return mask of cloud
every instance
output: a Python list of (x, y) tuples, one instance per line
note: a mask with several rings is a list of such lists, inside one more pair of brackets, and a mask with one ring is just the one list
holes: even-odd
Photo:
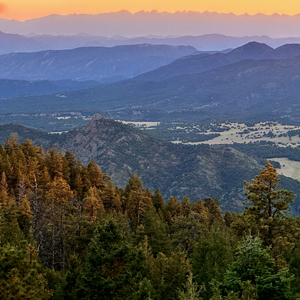
[(1, 3), (0, 4), (0, 13), (4, 13), (6, 9), (7, 6), (5, 5), (7, 4)]

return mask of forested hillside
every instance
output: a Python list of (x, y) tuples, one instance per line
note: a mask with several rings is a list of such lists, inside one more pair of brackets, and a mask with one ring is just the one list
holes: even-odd
[(132, 174), (124, 190), (116, 187), (109, 177), (101, 171), (95, 162), (91, 160), (85, 167), (69, 150), (64, 155), (51, 147), (47, 152), (28, 141), (19, 144), (12, 136), (0, 150), (0, 262), (0, 299), (120, 299), (142, 300), (147, 299), (179, 300), (188, 299), (262, 299), (298, 299), (300, 275), (299, 270), (300, 225), (299, 220), (288, 216), (287, 209), (295, 197), (294, 193), (280, 189), (278, 173), (268, 161), (255, 180), (245, 183), (249, 205), (242, 214), (222, 213), (217, 199), (206, 198), (193, 203), (186, 197), (179, 200), (175, 196), (165, 200), (158, 189), (153, 193), (143, 187), (143, 182), (136, 174)]
[[(218, 198), (222, 209), (237, 212), (243, 211), (244, 193), (243, 180), (250, 180), (264, 164), (267, 158), (267, 149), (264, 157), (258, 157), (261, 149), (257, 148), (247, 152), (243, 147), (237, 150), (228, 145), (190, 145), (174, 144), (157, 139), (145, 132), (131, 126), (105, 118), (96, 114), (87, 125), (63, 134), (51, 134), (14, 124), (0, 126), (0, 141), (3, 145), (12, 132), (12, 137), (18, 137), (21, 143), (28, 139), (34, 141), (35, 145), (43, 146), (46, 151), (53, 145), (62, 152), (71, 151), (86, 165), (94, 159), (104, 172), (108, 174), (119, 188), (125, 188), (132, 173), (137, 173), (143, 181), (145, 186), (153, 193), (158, 188), (166, 200), (171, 196), (175, 196), (181, 199), (185, 196), (189, 196), (192, 202), (209, 197)], [(300, 191), (300, 183), (293, 179), (281, 176), (282, 188), (294, 190), (297, 195)], [(294, 215), (300, 214), (300, 201), (296, 200), (291, 206), (290, 212)]]

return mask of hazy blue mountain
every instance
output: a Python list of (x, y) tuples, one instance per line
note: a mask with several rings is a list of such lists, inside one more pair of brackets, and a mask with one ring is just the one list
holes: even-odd
[(222, 51), (238, 47), (252, 41), (263, 43), (275, 48), (285, 44), (300, 43), (300, 37), (278, 38), (272, 38), (268, 36), (248, 36), (240, 37), (228, 36), (220, 34), (191, 35), (179, 36), (164, 36), (150, 35), (133, 37), (117, 36), (108, 37), (104, 36), (84, 34), (84, 33), (69, 35), (53, 35), (48, 34), (38, 35), (34, 34), (28, 35), (8, 34), (0, 31), (0, 55), (15, 52), (34, 52), (46, 50), (61, 50), (72, 49), (82, 47), (100, 46), (107, 47), (111, 47), (119, 45), (134, 45), (138, 44), (167, 45), (173, 46), (188, 45), (192, 46), (201, 51), (206, 53), (211, 52)]
[(233, 36), (259, 36), (264, 35), (282, 37), (298, 37), (300, 20), (299, 15), (292, 16), (275, 14), (271, 15), (258, 14), (254, 15), (235, 15), (231, 13), (226, 14), (211, 12), (180, 12), (170, 13), (164, 12), (160, 13), (156, 11), (147, 12), (143, 11), (132, 13), (125, 11), (105, 13), (94, 15), (83, 14), (61, 15), (51, 15), (22, 22), (0, 19), (0, 27), (2, 31), (9, 33), (27, 34), (32, 33), (40, 34), (69, 35), (75, 35), (81, 33), (96, 35), (112, 36), (117, 35), (133, 37), (140, 36), (151, 35), (175, 36), (212, 34), (216, 33)]
[(53, 50), (29, 53), (16, 53), (0, 55), (0, 78), (12, 79), (39, 80), (45, 79), (52, 80), (68, 79), (79, 80), (101, 80), (109, 78), (115, 78), (122, 79), (129, 78), (171, 62), (175, 59), (195, 52), (197, 50), (190, 46), (178, 46), (152, 45), (145, 44), (141, 45), (116, 46), (111, 48), (105, 47), (90, 47), (78, 48), (71, 50)]
[(71, 35), (67, 36), (55, 35), (44, 35), (32, 36), (31, 38), (39, 42), (42, 46), (41, 50), (51, 50), (49, 49), (57, 50), (68, 49), (80, 47), (95, 46), (101, 46), (110, 47), (118, 45), (127, 45), (144, 44), (161, 45), (161, 44), (174, 46), (187, 45), (192, 46), (201, 51), (207, 52), (208, 51), (222, 51), (225, 49), (232, 49), (243, 45), (249, 42), (254, 41), (267, 44), (268, 45), (275, 48), (285, 44), (296, 43), (300, 43), (300, 37), (278, 38), (272, 38), (268, 36), (253, 36), (237, 37), (218, 34), (190, 35), (174, 37), (162, 36), (155, 36), (151, 35), (136, 37), (132, 37), (116, 36), (112, 37), (98, 36), (84, 35), (78, 34), (80, 35)]
[(36, 51), (40, 50), (43, 46), (40, 42), (28, 37), (23, 36), (16, 34), (7, 34), (0, 31), (0, 54), (3, 54), (13, 52), (25, 52)]
[(277, 48), (271, 53), (270, 58), (283, 59), (293, 57), (300, 56), (300, 44), (298, 43), (296, 44), (286, 44), (281, 46)]
[[(104, 86), (98, 86), (84, 90), (41, 96), (16, 97), (0, 102), (0, 112), (5, 113), (31, 114), (33, 110), (37, 113), (78, 112), (89, 115), (98, 112), (117, 119), (132, 120), (178, 120), (197, 121), (201, 120), (220, 121), (228, 120), (247, 121), (279, 120), (283, 122), (291, 122), (300, 123), (300, 96), (299, 92), (300, 76), (300, 56), (283, 59), (273, 59), (276, 57), (298, 55), (299, 45), (287, 45), (274, 50), (266, 45), (255, 43), (250, 43), (227, 54), (219, 53), (215, 55), (202, 54), (198, 57), (214, 64), (219, 61), (210, 59), (211, 56), (220, 58), (220, 61), (224, 63), (224, 57), (229, 61), (236, 58), (255, 57), (260, 58), (267, 56), (272, 59), (246, 59), (201, 73), (185, 74), (158, 81), (140, 81), (136, 78)], [(167, 74), (176, 75), (176, 68)], [(194, 68), (199, 66), (194, 62), (189, 67)], [(190, 56), (181, 60), (194, 58)]]
[(238, 120), (242, 121), (249, 120), (255, 121), (260, 120), (279, 120), (300, 123), (300, 95), (299, 91), (300, 81), (300, 56), (292, 58), (277, 60), (243, 60), (239, 62), (205, 72), (193, 74), (185, 74), (157, 82), (129, 80), (105, 86), (78, 91), (63, 93), (57, 95), (26, 97), (16, 97), (0, 103), (0, 110), (8, 113), (19, 112), (17, 113), (28, 112), (33, 109), (37, 112), (77, 111), (93, 113), (99, 111), (115, 118), (131, 120), (161, 120), (168, 119), (199, 120)]
[(189, 74), (198, 73), (210, 70), (216, 68), (234, 63), (246, 59), (259, 59), (270, 58), (271, 53), (275, 50), (266, 44), (255, 42), (250, 42), (227, 53), (203, 54), (199, 54), (183, 57), (174, 61), (167, 65), (141, 75), (134, 78), (134, 80), (151, 81), (159, 81), (184, 74)]
[(36, 81), (16, 80), (4, 79), (0, 79), (0, 99), (10, 97), (24, 95), (43, 95), (56, 93), (83, 89), (88, 88), (95, 86), (99, 84), (99, 82), (93, 81), (87, 81), (79, 82), (70, 80), (48, 81), (50, 80)]
[(138, 76), (133, 80), (154, 81), (158, 81), (181, 75), (188, 74), (198, 73), (224, 66), (246, 59), (253, 59), (257, 60), (262, 59), (279, 59), (290, 58), (300, 56), (300, 44), (287, 44), (274, 49), (265, 44), (256, 42), (250, 42), (227, 53), (203, 54), (192, 55), (180, 58), (165, 66), (160, 67), (154, 70)]

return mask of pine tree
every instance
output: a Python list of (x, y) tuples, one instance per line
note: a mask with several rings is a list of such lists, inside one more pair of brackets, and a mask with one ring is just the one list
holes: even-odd
[(153, 254), (156, 258), (159, 252), (163, 253), (170, 256), (171, 250), (171, 242), (170, 238), (168, 234), (168, 229), (166, 225), (162, 221), (156, 211), (154, 207), (147, 207), (145, 211), (144, 218), (143, 217), (144, 232), (147, 237), (148, 242)]
[(162, 253), (160, 253), (155, 257), (148, 253), (147, 260), (147, 266), (149, 273), (147, 277), (150, 281), (154, 289), (155, 293), (152, 298), (156, 299), (173, 300), (178, 299), (178, 288), (186, 284), (187, 276), (189, 274), (190, 270), (189, 260), (187, 259), (186, 254), (178, 250), (173, 252), (168, 256)]
[(38, 251), (32, 246), (24, 241), (18, 247), (7, 244), (3, 246), (0, 246), (0, 299), (31, 300), (42, 299), (46, 300), (50, 298), (52, 293), (47, 288), (47, 283), (43, 275), (40, 271), (40, 266), (38, 262)]
[(224, 281), (218, 285), (224, 296), (231, 290), (241, 297), (243, 284), (247, 282), (251, 284), (257, 291), (257, 300), (279, 300), (290, 299), (290, 285), (292, 278), (289, 274), (287, 268), (277, 269), (275, 261), (269, 253), (268, 250), (262, 247), (262, 241), (258, 238), (253, 238), (252, 236), (248, 236), (237, 248), (236, 257), (229, 267), (224, 276)]
[(93, 159), (88, 165), (87, 170), (88, 177), (90, 182), (91, 182), (92, 187), (96, 187), (98, 189), (102, 191), (105, 187), (104, 177), (99, 167)]
[(280, 189), (280, 179), (276, 169), (267, 160), (265, 169), (260, 171), (260, 174), (255, 177), (251, 183), (244, 181), (247, 192), (246, 195), (252, 206), (245, 209), (244, 214), (245, 221), (252, 234), (257, 234), (262, 241), (264, 246), (271, 247), (271, 253), (279, 265), (284, 265), (285, 263), (283, 256), (284, 253), (294, 247), (294, 236), (299, 232), (294, 219), (288, 218), (286, 213), (295, 196), (293, 192)]
[(212, 280), (221, 280), (228, 266), (233, 261), (233, 250), (235, 243), (234, 239), (227, 228), (219, 227), (216, 225), (209, 229), (204, 229), (201, 234), (195, 247), (194, 253), (191, 256), (193, 274), (197, 283), (204, 286), (204, 288), (200, 295), (206, 300), (210, 298), (213, 292), (211, 284)]
[(113, 221), (109, 221), (106, 225), (97, 227), (93, 238), (89, 246), (83, 270), (84, 287), (87, 299), (129, 299), (138, 289), (138, 284), (142, 279), (141, 272), (143, 272), (143, 258), (142, 254), (125, 240), (118, 227)]
[(197, 284), (198, 283), (193, 282), (193, 275), (191, 271), (187, 277), (187, 281), (185, 285), (184, 290), (179, 289), (179, 295), (178, 299), (181, 300), (200, 300), (203, 298), (200, 298), (200, 290)]
[(97, 220), (98, 216), (101, 212), (104, 212), (104, 207), (101, 199), (99, 193), (98, 189), (95, 187), (91, 187), (88, 192), (87, 195), (84, 200), (83, 213), (88, 215), (90, 221), (94, 222)]

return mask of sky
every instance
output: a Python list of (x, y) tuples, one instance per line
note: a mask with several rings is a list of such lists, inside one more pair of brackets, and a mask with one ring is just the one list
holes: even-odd
[(139, 11), (143, 10), (147, 11), (156, 10), (160, 12), (166, 11), (170, 12), (181, 11), (197, 11), (202, 12), (206, 11), (213, 12), (242, 14), (247, 13), (251, 15), (261, 13), (270, 15), (276, 13), (281, 14), (294, 15), (300, 13), (300, 1), (296, 0), (242, 0), (184, 0), (170, 0), (166, 1), (158, 0), (92, 0), (6, 0), (0, 0), (0, 18), (7, 19), (14, 19), (22, 21), (29, 19), (36, 18), (52, 14), (60, 14), (64, 15), (76, 13), (94, 14), (112, 12), (123, 10), (127, 10), (133, 13)]

